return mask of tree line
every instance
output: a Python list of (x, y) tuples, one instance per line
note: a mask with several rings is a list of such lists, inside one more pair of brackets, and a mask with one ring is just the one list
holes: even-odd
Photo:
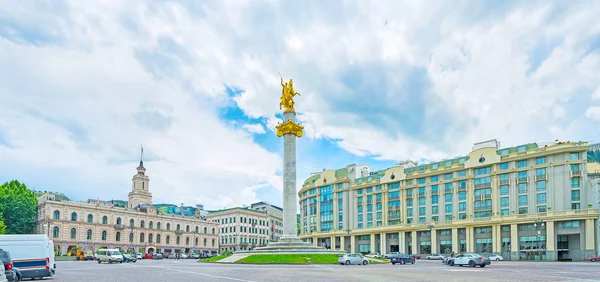
[(34, 191), (28, 189), (26, 185), (17, 180), (13, 180), (0, 185), (0, 234), (34, 234), (36, 226), (36, 217), (38, 201)]

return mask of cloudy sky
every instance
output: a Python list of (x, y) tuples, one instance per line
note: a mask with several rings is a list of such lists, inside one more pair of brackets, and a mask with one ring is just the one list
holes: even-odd
[(155, 201), (190, 205), (200, 203), (211, 209), (246, 204), (263, 199), (281, 205), (282, 140), (273, 134), (279, 115), (280, 76), (293, 79), (301, 96), (296, 99), (299, 118), (306, 128), (306, 135), (298, 141), (298, 185), (313, 172), (328, 168), (340, 168), (352, 163), (367, 163), (377, 170), (389, 167), (399, 160), (435, 160), (467, 154), (473, 143), (498, 137), (503, 146), (558, 139), (600, 141), (600, 1), (259, 1), (25, 1), (0, 0), (0, 182), (18, 178), (37, 190), (59, 191), (79, 200), (91, 198), (126, 199), (143, 144), (151, 189)]

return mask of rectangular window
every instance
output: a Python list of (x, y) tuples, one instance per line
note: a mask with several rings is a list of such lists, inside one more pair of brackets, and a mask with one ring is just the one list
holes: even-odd
[(452, 183), (445, 183), (445, 193), (452, 193)]
[(490, 174), (491, 170), (491, 167), (485, 167), (481, 168), (478, 168), (474, 170), (474, 174), (477, 176), (478, 175), (486, 175)]
[(580, 191), (578, 190), (573, 190), (575, 191), (571, 191), (571, 200), (574, 201), (580, 201)]
[(446, 204), (445, 207), (445, 212), (448, 213), (452, 213), (452, 204)]
[(445, 194), (445, 202), (447, 203), (451, 203), (452, 201), (452, 194)]
[(413, 210), (412, 208), (408, 208), (407, 211), (407, 215), (408, 217), (412, 217), (413, 215)]
[(520, 160), (519, 162), (518, 160), (517, 167), (520, 168), (525, 168), (527, 165), (527, 160)]
[(536, 165), (541, 165), (546, 163), (546, 158), (544, 157), (539, 157), (537, 158), (536, 159)]
[(438, 204), (439, 199), (438, 198), (439, 196), (438, 195), (434, 195), (434, 197), (433, 195), (431, 199), (432, 203), (433, 204)]
[(525, 152), (527, 149), (527, 145), (522, 145), (517, 147), (517, 152)]
[(465, 177), (467, 175), (466, 170), (462, 170), (457, 172), (458, 176), (459, 177)]
[(503, 195), (509, 195), (509, 186), (507, 185), (502, 185), (504, 186), (500, 186), (500, 194)]
[(447, 221), (451, 221), (452, 219), (452, 215), (445, 215), (445, 220)]
[(518, 201), (519, 199), (519, 206), (526, 206), (527, 204), (527, 196), (525, 195), (521, 195), (523, 196), (519, 196)]
[(537, 202), (538, 206), (540, 204), (546, 204), (546, 193), (538, 193), (537, 196)]
[(426, 198), (424, 197), (420, 197), (419, 200), (419, 206), (424, 206), (426, 203)]
[(539, 168), (537, 169), (536, 170), (536, 175), (538, 178), (542, 178), (546, 176), (546, 168)]
[(418, 184), (425, 184), (426, 183), (426, 179), (424, 178), (419, 178), (418, 180)]
[(438, 185), (432, 185), (431, 188), (432, 194), (437, 194), (439, 190)]
[(501, 201), (501, 207), (509, 207), (509, 199), (508, 197), (504, 197), (500, 199)]
[(571, 154), (570, 152), (569, 159), (570, 160), (579, 160), (579, 153), (577, 152), (572, 152)]
[(400, 183), (398, 182), (399, 183), (394, 183), (388, 184), (388, 188), (389, 190), (398, 189), (400, 188)]
[(499, 166), (499, 170), (506, 170), (510, 167), (509, 166), (508, 162), (504, 162), (506, 163), (500, 163)]
[(438, 176), (431, 176), (431, 182), (438, 182)]
[(527, 214), (528, 212), (528, 208), (526, 207), (520, 207), (519, 210), (519, 214)]
[(445, 173), (444, 179), (447, 180), (451, 180), (453, 178), (453, 174), (451, 173), (447, 173), (446, 175)]
[(437, 206), (432, 206), (432, 214), (433, 214), (437, 215), (439, 211), (439, 207), (436, 205)]
[(539, 206), (537, 207), (537, 211), (540, 213), (548, 211), (547, 210), (546, 205), (541, 205), (543, 206)]
[(572, 210), (579, 210), (580, 208), (580, 203), (572, 203)]
[(546, 191), (546, 181), (540, 181), (536, 182), (536, 190), (539, 191)]
[(459, 212), (465, 212), (467, 210), (466, 203), (467, 202), (462, 202), (460, 203), (459, 204)]
[(562, 229), (569, 228), (580, 228), (580, 221), (575, 220), (573, 221), (567, 221), (559, 222), (558, 224), (558, 228)]
[(520, 194), (527, 193), (527, 184), (525, 183), (520, 183), (522, 184), (518, 184), (518, 191)]
[(460, 192), (459, 193), (459, 201), (461, 201), (466, 200), (467, 196), (466, 191), (462, 191)]
[(503, 216), (508, 216), (509, 214), (509, 209), (501, 209), (500, 213), (502, 217)]
[(419, 210), (419, 215), (422, 216), (426, 215), (426, 208), (424, 207), (420, 207)]
[(578, 177), (575, 177), (571, 178), (571, 188), (580, 188), (580, 178)]

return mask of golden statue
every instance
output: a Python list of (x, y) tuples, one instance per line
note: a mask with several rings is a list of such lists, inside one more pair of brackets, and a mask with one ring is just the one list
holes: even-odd
[(290, 79), (289, 82), (284, 83), (283, 79), (281, 78), (282, 93), (280, 101), (280, 110), (284, 108), (285, 108), (285, 111), (295, 111), (294, 106), (294, 96), (298, 95), (300, 97), (300, 93), (296, 92), (295, 91), (293, 87), (293, 79)]

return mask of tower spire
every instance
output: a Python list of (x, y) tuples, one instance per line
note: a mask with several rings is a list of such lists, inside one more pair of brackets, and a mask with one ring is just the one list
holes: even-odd
[(140, 167), (143, 167), (143, 145), (141, 145), (141, 150), (140, 163)]

